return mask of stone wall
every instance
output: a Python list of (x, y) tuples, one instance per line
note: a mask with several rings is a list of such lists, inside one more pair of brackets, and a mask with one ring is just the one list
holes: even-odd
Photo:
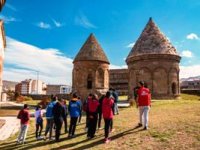
[(130, 61), (128, 65), (129, 73), (129, 97), (131, 98), (133, 95), (133, 88), (137, 86), (137, 83), (142, 80), (146, 82), (148, 87), (151, 91), (153, 97), (156, 98), (169, 98), (180, 94), (179, 77), (179, 61), (177, 57), (177, 59), (173, 59), (168, 56), (164, 55), (154, 55), (153, 57), (152, 53), (146, 60), (144, 55), (139, 58), (135, 59), (135, 58), (131, 61)]
[(109, 72), (109, 77), (110, 81), (109, 83), (109, 87), (112, 88), (116, 89), (116, 91), (117, 91), (119, 95), (128, 95), (128, 84), (129, 76), (128, 78), (129, 74), (128, 69), (110, 69)]
[(73, 85), (72, 87), (73, 91), (79, 93), (82, 99), (86, 98), (89, 93), (97, 93), (101, 91), (107, 91), (109, 87), (109, 65), (106, 63), (98, 61), (79, 61), (74, 63), (72, 85)]

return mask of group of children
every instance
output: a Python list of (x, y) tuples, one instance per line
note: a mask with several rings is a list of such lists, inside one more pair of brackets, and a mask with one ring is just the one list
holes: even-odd
[[(43, 128), (43, 113), (41, 107), (37, 106), (35, 110), (35, 121), (36, 127), (35, 134), (37, 141), (42, 139), (47, 140), (47, 134), (49, 133), (48, 140), (53, 140), (60, 141), (61, 128), (64, 121), (65, 133), (68, 133), (68, 137), (71, 138), (75, 137), (75, 133), (77, 124), (77, 122), (81, 122), (82, 110), (86, 112), (86, 124), (87, 138), (90, 139), (94, 137), (97, 129), (101, 129), (101, 121), (103, 116), (105, 124), (104, 128), (105, 136), (105, 143), (108, 143), (110, 141), (109, 136), (109, 132), (113, 131), (113, 114), (119, 114), (118, 109), (116, 103), (118, 99), (118, 96), (115, 91), (109, 90), (106, 94), (101, 96), (100, 98), (95, 94), (89, 94), (85, 101), (81, 101), (80, 97), (75, 93), (73, 94), (72, 98), (69, 102), (68, 106), (66, 105), (66, 101), (62, 99), (58, 99), (55, 95), (47, 106), (46, 111), (46, 127), (44, 137), (41, 136)], [(26, 136), (27, 131), (30, 118), (29, 117), (30, 115), (28, 109), (28, 105), (25, 104), (23, 109), (19, 112), (18, 118), (21, 119), (21, 130), (17, 142), (20, 143), (24, 143)], [(68, 131), (67, 121), (67, 117), (69, 113), (70, 117), (70, 125)], [(52, 135), (53, 130), (55, 130), (55, 139)]]

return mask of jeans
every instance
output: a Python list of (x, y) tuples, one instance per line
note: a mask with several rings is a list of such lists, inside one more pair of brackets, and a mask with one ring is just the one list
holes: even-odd
[(49, 138), (53, 137), (52, 136), (52, 132), (54, 121), (54, 120), (52, 117), (51, 119), (47, 119), (46, 129), (45, 132), (45, 136), (49, 133), (47, 132), (51, 132), (49, 134)]
[(20, 142), (24, 143), (25, 142), (26, 134), (27, 136), (28, 125), (26, 124), (21, 124), (20, 131), (17, 141)]
[(148, 127), (148, 116), (150, 108), (150, 106), (139, 106), (139, 115), (140, 123), (143, 124), (142, 121), (143, 117), (144, 119), (144, 126), (147, 127)]
[(120, 113), (119, 112), (119, 111), (117, 103), (118, 102), (114, 103), (114, 113), (115, 115)]
[[(36, 130), (35, 135), (36, 133), (36, 138), (40, 137), (41, 135), (41, 134), (43, 127), (43, 122), (39, 123), (37, 123), (36, 126)], [(39, 133), (39, 134), (38, 135), (38, 133)]]
[(110, 130), (112, 119), (104, 119), (105, 123), (105, 129), (104, 127), (105, 134), (105, 138), (108, 138)]
[(65, 133), (69, 132), (68, 131), (67, 126), (68, 128), (67, 119), (67, 115), (63, 118), (65, 130)]
[(58, 141), (60, 137), (61, 131), (63, 120), (58, 118), (59, 119), (54, 119), (55, 127), (56, 127), (55, 134), (56, 141)]
[(73, 136), (75, 133), (76, 126), (78, 118), (79, 117), (71, 117), (70, 121), (69, 134), (71, 136)]
[(93, 114), (93, 115), (88, 116), (93, 118), (89, 118), (89, 123), (87, 137), (89, 137), (93, 138), (95, 134), (96, 130), (97, 122), (97, 118), (98, 120), (97, 114)]
[(102, 113), (101, 110), (98, 114), (98, 128), (101, 128), (101, 121), (102, 117)]

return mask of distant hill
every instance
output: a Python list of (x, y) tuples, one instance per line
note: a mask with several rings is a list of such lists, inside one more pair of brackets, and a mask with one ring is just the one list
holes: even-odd
[(10, 90), (14, 91), (15, 89), (15, 85), (19, 83), (18, 82), (12, 81), (3, 80), (3, 89)]
[(198, 76), (194, 77), (182, 78), (180, 80), (181, 82), (186, 81), (191, 81), (200, 80), (200, 76)]

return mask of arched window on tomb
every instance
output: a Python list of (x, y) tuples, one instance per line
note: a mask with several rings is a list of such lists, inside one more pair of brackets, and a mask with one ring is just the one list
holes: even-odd
[(176, 83), (174, 81), (171, 86), (172, 92), (174, 95), (177, 94), (177, 90)]
[(88, 74), (87, 81), (87, 89), (92, 89), (92, 74)]
[(97, 70), (96, 76), (97, 86), (96, 87), (100, 88), (104, 88), (104, 72), (101, 68)]

